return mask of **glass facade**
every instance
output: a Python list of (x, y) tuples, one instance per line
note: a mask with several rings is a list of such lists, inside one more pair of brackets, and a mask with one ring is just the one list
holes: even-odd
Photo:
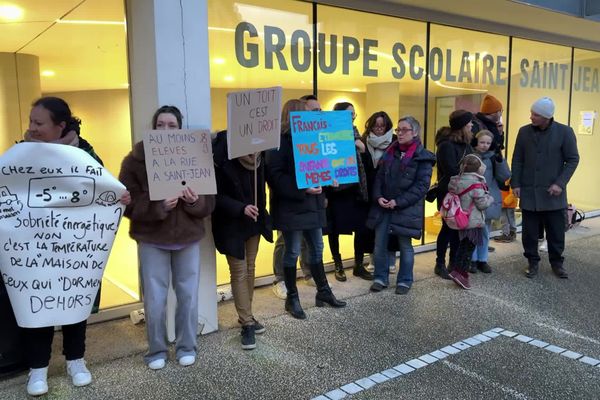
[[(598, 97), (598, 73), (600, 53), (501, 35), (382, 15), (296, 1), (281, 1), (275, 6), (265, 1), (209, 1), (209, 26), (211, 41), (211, 87), (214, 130), (226, 127), (226, 95), (227, 91), (282, 85), (284, 90), (284, 100), (315, 92), (324, 110), (330, 110), (339, 100), (353, 103), (357, 114), (356, 125), (362, 133), (366, 119), (375, 111), (385, 110), (395, 122), (402, 115), (412, 114), (423, 123), (423, 143), (435, 152), (434, 136), (437, 129), (448, 124), (449, 112), (461, 108), (477, 113), (483, 96), (491, 94), (503, 103), (506, 147), (509, 162), (518, 128), (529, 123), (529, 108), (534, 101), (543, 96), (552, 97), (556, 105), (555, 120), (573, 125), (581, 144), (582, 162), (569, 187), (570, 200), (585, 210), (598, 209), (596, 198), (584, 192), (583, 173), (596, 167), (594, 161), (585, 158), (586, 151), (592, 151), (595, 138)], [(416, 244), (433, 243), (441, 225), (435, 204), (426, 203), (424, 238)], [(262, 242), (257, 265), (258, 275), (269, 275), (271, 271), (271, 247)], [(350, 236), (340, 240), (343, 255), (348, 258), (352, 253)], [(224, 258), (219, 258), (219, 283), (227, 279), (227, 266)], [(326, 249), (325, 260), (330, 256)]]

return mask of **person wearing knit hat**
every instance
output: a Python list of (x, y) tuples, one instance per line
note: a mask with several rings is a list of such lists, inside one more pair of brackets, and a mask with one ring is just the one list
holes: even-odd
[[(449, 127), (442, 128), (436, 139), (437, 179), (437, 206), (439, 210), (444, 197), (448, 191), (448, 185), (451, 177), (460, 173), (459, 167), (460, 161), (465, 155), (472, 153), (473, 149), (470, 144), (473, 136), (471, 131), (473, 114), (465, 110), (454, 110), (449, 117)], [(452, 229), (442, 220), (442, 227), (438, 234), (436, 242), (436, 260), (434, 268), (434, 273), (444, 279), (451, 279), (446, 264), (446, 253), (449, 245), (450, 249), (448, 266), (453, 267), (457, 265), (457, 250), (460, 242), (457, 230)]]
[(503, 107), (501, 102), (495, 97), (491, 95), (487, 94), (484, 98), (481, 104), (480, 108), (480, 112), (488, 115), (503, 111)]
[(548, 97), (542, 97), (532, 104), (531, 108), (531, 112), (537, 114), (545, 119), (549, 119), (553, 118), (555, 107), (554, 103), (552, 99)]
[(516, 140), (513, 155), (511, 185), (514, 195), (520, 198), (520, 207), (522, 211), (522, 242), (525, 256), (528, 261), (528, 267), (525, 273), (528, 278), (534, 278), (538, 273), (540, 257), (538, 251), (538, 236), (540, 221), (545, 228), (550, 266), (557, 277), (564, 279), (568, 277), (564, 264), (563, 252), (565, 247), (565, 211), (568, 205), (566, 192), (567, 186), (579, 163), (579, 156), (575, 134), (572, 128), (554, 120), (555, 105), (549, 97), (543, 97), (532, 104), (530, 117), (531, 123), (520, 128)]
[[(497, 98), (490, 94), (486, 94), (481, 103), (479, 112), (474, 116), (472, 129), (474, 136), (481, 130), (488, 130), (494, 135), (494, 139), (490, 148), (490, 150), (496, 151), (498, 154), (504, 147), (504, 141), (502, 117), (503, 111), (503, 105)], [(471, 144), (474, 148), (477, 145), (475, 137)]]

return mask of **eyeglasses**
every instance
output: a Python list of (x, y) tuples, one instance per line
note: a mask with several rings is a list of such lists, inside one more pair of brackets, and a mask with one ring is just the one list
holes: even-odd
[(398, 134), (404, 134), (408, 132), (412, 132), (414, 130), (411, 128), (396, 128), (395, 131)]

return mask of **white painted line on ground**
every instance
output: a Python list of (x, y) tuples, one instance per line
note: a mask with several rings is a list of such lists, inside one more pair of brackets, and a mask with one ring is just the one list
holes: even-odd
[(442, 362), (443, 363), (453, 370), (461, 373), (477, 380), (487, 385), (490, 385), (506, 394), (511, 396), (517, 399), (527, 400), (528, 398), (526, 395), (510, 387), (494, 381), (487, 377), (477, 374), (476, 372), (470, 371), (456, 364), (450, 362), (444, 359)]
[(535, 322), (536, 325), (543, 327), (548, 328), (557, 332), (580, 339), (599, 345), (600, 345), (600, 340), (595, 339), (590, 337), (573, 332), (569, 331), (565, 329), (559, 328), (552, 325), (540, 322)]
[(600, 367), (600, 360), (572, 351), (511, 331), (500, 328), (494, 328), (472, 337), (410, 360), (365, 378), (362, 378), (314, 398), (312, 400), (338, 400), (371, 388), (375, 386), (425, 367), (440, 360), (448, 367), (494, 387), (509, 395), (518, 399), (528, 399), (526, 395), (508, 386), (492, 381), (488, 378), (443, 359), (450, 356), (498, 337), (504, 336), (532, 346), (552, 352), (573, 360), (578, 360), (587, 365)]

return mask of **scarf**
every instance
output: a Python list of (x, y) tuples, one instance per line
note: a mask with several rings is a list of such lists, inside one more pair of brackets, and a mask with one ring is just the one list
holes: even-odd
[(421, 143), (418, 137), (409, 142), (404, 144), (401, 144), (396, 140), (386, 151), (382, 159), (382, 163), (391, 163), (394, 157), (395, 152), (397, 151), (401, 153), (400, 166), (401, 164), (400, 170), (404, 171), (412, 159), (417, 148)]
[(24, 135), (24, 142), (32, 142), (49, 143), (69, 145), (76, 147), (78, 147), (79, 143), (79, 137), (75, 131), (70, 131), (64, 136), (54, 141), (46, 142), (32, 138), (32, 136), (28, 130)]
[(369, 134), (366, 141), (367, 149), (371, 155), (374, 167), (376, 168), (381, 158), (384, 154), (386, 150), (392, 142), (394, 129), (390, 129), (388, 132), (381, 136), (377, 136), (371, 132)]
[[(248, 170), (253, 171), (260, 166), (261, 160), (262, 160), (261, 155), (260, 153), (256, 154), (256, 155), (252, 154), (240, 157), (237, 158), (239, 162), (242, 166)], [(256, 156), (256, 164), (254, 160)]]

